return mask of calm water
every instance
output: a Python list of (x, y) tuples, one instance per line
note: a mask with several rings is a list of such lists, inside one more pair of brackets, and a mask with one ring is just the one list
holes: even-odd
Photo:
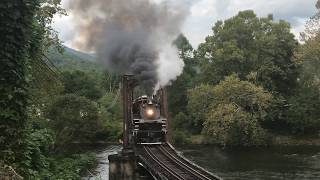
[[(224, 149), (212, 146), (187, 145), (189, 146), (181, 146), (176, 148), (186, 157), (192, 161), (225, 179), (249, 180), (274, 180), (278, 179), (285, 180), (304, 180), (315, 179), (320, 180), (320, 147), (303, 146), (293, 147), (251, 148), (228, 148)], [(86, 177), (82, 179), (99, 180), (108, 180), (108, 171), (109, 167), (107, 156), (120, 150), (121, 146), (110, 146), (96, 153), (100, 163), (97, 168), (93, 173), (94, 175)]]
[(178, 147), (177, 149), (183, 152), (186, 157), (212, 172), (218, 175), (224, 179), (254, 179), (273, 180), (280, 179), (291, 180), (295, 179), (299, 180), (308, 179), (320, 179), (320, 147), (303, 146), (293, 147), (251, 148), (228, 148), (224, 149), (211, 146), (196, 146), (186, 146)]
[(82, 178), (82, 180), (109, 180), (109, 165), (108, 156), (116, 153), (121, 150), (121, 146), (115, 145), (116, 146), (111, 146), (104, 148), (100, 148), (96, 151), (96, 155), (98, 160), (98, 165), (95, 170), (90, 170), (90, 172), (88, 172), (87, 176)]

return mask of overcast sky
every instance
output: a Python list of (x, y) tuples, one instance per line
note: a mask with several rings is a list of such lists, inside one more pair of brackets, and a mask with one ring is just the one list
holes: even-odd
[[(237, 14), (238, 11), (252, 9), (259, 16), (265, 16), (269, 14), (273, 14), (276, 20), (282, 19), (290, 22), (292, 26), (292, 31), (296, 36), (298, 38), (300, 32), (304, 31), (304, 24), (308, 18), (315, 14), (316, 11), (315, 4), (317, 0), (170, 0), (173, 1), (181, 1), (190, 4), (190, 14), (187, 18), (183, 27), (182, 26), (182, 31), (186, 36), (194, 47), (196, 47), (202, 42), (207, 35), (211, 34), (211, 28), (217, 20), (223, 20), (231, 17)], [(72, 14), (66, 17), (55, 17), (54, 22), (54, 27), (59, 33), (62, 40), (67, 46), (72, 47), (72, 40), (76, 33), (72, 23)], [(68, 4), (68, 0), (63, 0), (64, 5)], [(151, 0), (154, 1), (164, 1), (162, 0)]]

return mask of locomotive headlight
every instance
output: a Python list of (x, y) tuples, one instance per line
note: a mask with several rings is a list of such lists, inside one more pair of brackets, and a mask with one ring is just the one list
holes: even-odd
[(155, 106), (151, 104), (149, 106), (149, 104), (145, 106), (143, 112), (143, 117), (148, 120), (155, 120), (157, 117), (157, 110)]
[(149, 117), (153, 116), (155, 112), (154, 111), (153, 109), (148, 109), (147, 108), (146, 113)]

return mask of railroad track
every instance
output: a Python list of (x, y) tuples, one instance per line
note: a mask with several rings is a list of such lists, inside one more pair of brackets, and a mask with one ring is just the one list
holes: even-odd
[(177, 180), (204, 180), (221, 179), (192, 164), (188, 161), (184, 159), (177, 155), (175, 151), (170, 146), (166, 145), (145, 145), (147, 146), (142, 146), (140, 154), (141, 158), (150, 166), (154, 169), (156, 169), (157, 174), (159, 175), (160, 179)]

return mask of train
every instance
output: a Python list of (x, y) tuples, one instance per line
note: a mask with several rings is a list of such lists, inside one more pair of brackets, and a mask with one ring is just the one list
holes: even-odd
[(133, 100), (132, 107), (133, 131), (133, 137), (136, 144), (162, 144), (166, 142), (167, 126), (167, 119), (164, 114), (160, 98), (155, 95), (151, 96), (151, 97), (144, 95)]

